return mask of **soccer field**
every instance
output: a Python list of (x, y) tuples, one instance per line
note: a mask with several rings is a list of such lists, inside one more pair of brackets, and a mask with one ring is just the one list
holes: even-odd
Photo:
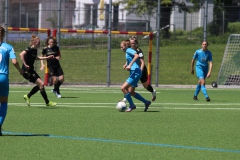
[[(0, 137), (1, 159), (19, 159), (29, 160), (58, 159), (88, 159), (121, 160), (125, 159), (144, 160), (155, 160), (159, 159), (178, 160), (192, 160), (201, 159), (213, 160), (240, 159), (240, 131), (239, 127), (240, 117), (240, 103), (239, 99), (240, 89), (212, 88), (207, 88), (211, 101), (207, 103), (201, 91), (198, 97), (199, 101), (193, 101), (194, 88), (156, 88), (157, 92), (157, 99), (152, 104), (147, 112), (143, 112), (145, 105), (133, 98), (138, 108), (130, 113), (118, 112), (115, 107), (118, 100), (124, 97), (119, 87), (75, 87), (62, 86), (61, 89), (62, 98), (58, 99), (50, 91), (53, 87), (45, 87), (50, 101), (58, 102), (56, 107), (46, 107), (40, 93), (35, 94), (31, 99), (31, 108), (26, 105), (22, 96), (30, 91), (31, 86), (11, 86), (10, 89), (8, 113), (3, 128), (3, 132), (4, 136)], [(151, 94), (141, 87), (135, 90), (148, 99), (151, 99)]]

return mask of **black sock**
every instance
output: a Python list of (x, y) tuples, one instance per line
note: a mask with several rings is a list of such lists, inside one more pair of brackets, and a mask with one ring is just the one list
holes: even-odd
[(45, 101), (46, 104), (50, 103), (49, 102), (45, 89), (46, 88), (42, 88), (41, 90), (40, 88), (40, 92)]
[(60, 87), (62, 83), (63, 82), (59, 81), (56, 83), (58, 84), (58, 88), (57, 93), (60, 94)]
[(27, 96), (28, 96), (29, 99), (32, 95), (33, 95), (39, 91), (39, 87), (37, 86), (33, 87), (32, 89)]
[(153, 91), (153, 89), (151, 85), (148, 85), (147, 90), (152, 93)]

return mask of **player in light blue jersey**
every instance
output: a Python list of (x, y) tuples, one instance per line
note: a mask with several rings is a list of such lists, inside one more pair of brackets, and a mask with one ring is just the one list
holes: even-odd
[(198, 84), (197, 84), (193, 99), (195, 100), (199, 100), (198, 99), (197, 97), (200, 91), (200, 89), (203, 93), (206, 99), (206, 101), (210, 101), (210, 99), (207, 93), (207, 91), (205, 85), (205, 79), (210, 77), (212, 70), (213, 65), (212, 62), (212, 54), (208, 49), (208, 43), (207, 41), (203, 41), (202, 44), (202, 49), (196, 50), (196, 52), (194, 54), (193, 58), (191, 62), (191, 74), (194, 74), (194, 69), (193, 69), (195, 61), (196, 59), (196, 75), (198, 79)]
[(3, 39), (5, 35), (5, 30), (1, 25), (0, 27), (0, 136), (2, 136), (2, 126), (5, 119), (7, 113), (8, 103), (9, 85), (9, 81), (8, 77), (9, 73), (9, 59), (11, 59), (13, 64), (19, 72), (21, 75), (23, 72), (20, 67), (15, 54), (14, 50), (12, 46), (8, 44), (3, 42)]
[(134, 109), (136, 109), (136, 107), (132, 100), (131, 95), (135, 98), (141, 101), (145, 104), (145, 108), (148, 108), (151, 103), (151, 101), (149, 101), (143, 98), (139, 93), (135, 92), (135, 87), (137, 87), (138, 82), (140, 79), (142, 75), (142, 72), (138, 64), (139, 64), (140, 58), (139, 60), (139, 56), (137, 53), (134, 49), (130, 48), (130, 41), (128, 40), (126, 40), (121, 42), (121, 50), (126, 53), (126, 64), (124, 68), (126, 70), (130, 72), (130, 74), (126, 81), (121, 87), (121, 89), (124, 95), (124, 99), (125, 97), (129, 103), (130, 106), (129, 107), (126, 111), (126, 112), (130, 112)]

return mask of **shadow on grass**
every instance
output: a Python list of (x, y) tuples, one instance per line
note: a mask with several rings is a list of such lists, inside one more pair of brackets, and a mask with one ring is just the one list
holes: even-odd
[(47, 137), (51, 135), (47, 134), (20, 134), (22, 133), (17, 134), (11, 133), (13, 134), (9, 133), (11, 134), (7, 133), (5, 135), (4, 131), (2, 136), (18, 136), (29, 137), (40, 136)]

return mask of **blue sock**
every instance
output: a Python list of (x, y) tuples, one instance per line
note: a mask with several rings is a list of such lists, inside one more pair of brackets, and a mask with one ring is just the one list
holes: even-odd
[(135, 98), (143, 102), (144, 103), (148, 102), (147, 101), (147, 100), (143, 98), (140, 94), (136, 93), (135, 94), (134, 98)]
[(6, 116), (7, 112), (7, 108), (8, 104), (6, 102), (2, 102), (0, 108), (0, 125), (2, 125)]
[(201, 85), (199, 84), (197, 84), (196, 89), (194, 95), (194, 96), (198, 96), (199, 93), (201, 89)]
[(202, 84), (201, 89), (202, 91), (205, 97), (205, 98), (209, 97), (207, 93), (207, 91), (204, 84), (203, 86)]
[(130, 106), (134, 105), (134, 104), (131, 97), (130, 93), (125, 94), (124, 96), (127, 100), (128, 101)]

